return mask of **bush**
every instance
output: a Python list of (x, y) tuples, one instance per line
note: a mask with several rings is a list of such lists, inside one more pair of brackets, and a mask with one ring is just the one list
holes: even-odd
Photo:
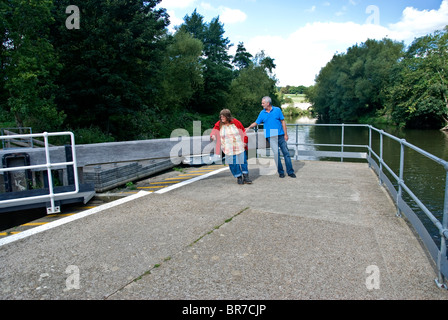
[(75, 136), (75, 140), (76, 144), (87, 144), (96, 143), (109, 142), (113, 142), (116, 140), (109, 134), (107, 134), (103, 132), (97, 127), (92, 127), (88, 128), (82, 128), (71, 130), (73, 132)]
[(289, 106), (284, 109), (283, 108), (283, 112), (284, 116), (289, 117), (296, 118), (294, 117), (299, 117), (303, 116), (307, 114), (307, 112), (298, 108), (296, 108), (292, 106)]

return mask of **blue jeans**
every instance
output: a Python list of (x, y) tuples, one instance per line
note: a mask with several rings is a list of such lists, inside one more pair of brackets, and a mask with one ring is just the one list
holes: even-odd
[(269, 142), (274, 154), (274, 158), (277, 168), (279, 174), (283, 174), (285, 173), (281, 162), (279, 149), (280, 149), (283, 155), (285, 162), (287, 173), (289, 175), (294, 173), (294, 168), (293, 168), (289, 152), (287, 145), (287, 141), (285, 140), (284, 135), (281, 135), (277, 136), (272, 136), (274, 137), (267, 138)]
[(236, 178), (243, 175), (244, 174), (249, 174), (246, 152), (236, 155), (230, 156), (226, 156), (225, 163), (229, 165), (229, 168), (233, 176)]

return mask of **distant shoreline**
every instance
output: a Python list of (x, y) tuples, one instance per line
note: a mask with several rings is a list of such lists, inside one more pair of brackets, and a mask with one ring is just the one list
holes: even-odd
[(283, 109), (287, 107), (292, 105), (296, 108), (303, 110), (308, 110), (309, 107), (311, 107), (311, 103), (305, 102), (301, 102), (303, 103), (286, 104), (284, 104), (280, 107)]

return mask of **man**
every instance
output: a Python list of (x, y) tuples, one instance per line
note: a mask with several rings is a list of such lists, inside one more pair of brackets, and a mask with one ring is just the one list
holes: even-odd
[(287, 145), (288, 137), (286, 125), (281, 109), (272, 105), (272, 101), (270, 97), (262, 97), (262, 105), (263, 109), (260, 113), (256, 121), (246, 128), (246, 131), (254, 127), (263, 123), (265, 136), (269, 142), (274, 154), (274, 158), (280, 178), (285, 178), (285, 173), (280, 158), (279, 147), (284, 157), (287, 173), (291, 178), (296, 178)]

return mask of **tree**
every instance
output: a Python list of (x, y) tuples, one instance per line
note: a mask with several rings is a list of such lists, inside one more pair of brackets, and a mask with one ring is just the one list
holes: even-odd
[(387, 39), (381, 41), (369, 40), (362, 44), (350, 47), (346, 53), (335, 55), (331, 61), (322, 69), (316, 79), (316, 85), (309, 96), (315, 110), (323, 120), (334, 122), (356, 122), (361, 116), (375, 116), (376, 112), (382, 111), (386, 102), (385, 90), (391, 83), (391, 71), (397, 64), (402, 54), (403, 44)]
[(167, 46), (167, 56), (163, 64), (162, 68), (164, 76), (162, 83), (163, 89), (165, 94), (163, 98), (164, 102), (170, 111), (178, 111), (187, 107), (191, 101), (194, 92), (203, 86), (202, 67), (200, 63), (200, 59), (203, 48), (202, 42), (184, 31), (179, 31), (174, 34), (172, 42)]
[(192, 110), (202, 113), (212, 114), (220, 111), (225, 106), (225, 102), (228, 97), (228, 91), (233, 77), (228, 50), (230, 46), (230, 40), (224, 37), (224, 25), (219, 21), (219, 17), (215, 18), (208, 24), (204, 23), (203, 18), (195, 9), (191, 16), (187, 15), (184, 19), (184, 23), (180, 26), (179, 31), (189, 32), (193, 37), (200, 40), (203, 44), (203, 58), (201, 62), (203, 66), (203, 86), (194, 94), (194, 100), (190, 106)]
[(239, 70), (247, 68), (252, 64), (252, 60), (251, 59), (253, 56), (248, 52), (246, 50), (243, 43), (241, 42), (240, 42), (237, 47), (236, 53), (232, 61), (232, 62), (237, 68)]
[(84, 0), (80, 6), (81, 24), (79, 30), (68, 30), (65, 26), (65, 8), (71, 3), (67, 0), (54, 0), (57, 4), (55, 13), (57, 20), (54, 26), (53, 39), (64, 67), (58, 82), (62, 89), (57, 96), (58, 105), (68, 114), (66, 125), (75, 128), (93, 126), (113, 135), (119, 140), (136, 138), (147, 126), (147, 117), (157, 117), (156, 113), (149, 112), (158, 109), (157, 101), (162, 81), (161, 66), (165, 56), (168, 19), (165, 9), (154, 9), (161, 0), (116, 0), (104, 1)]
[[(165, 9), (155, 9), (160, 0), (114, 0), (102, 1), (86, 0), (79, 4), (80, 22), (79, 28), (70, 29), (66, 22), (70, 15), (65, 11), (72, 3), (68, 0), (2, 0), (0, 4), (0, 33), (2, 40), (0, 55), (0, 69), (2, 73), (0, 80), (0, 121), (15, 119), (18, 125), (32, 126), (35, 131), (60, 129), (87, 132), (101, 137), (104, 141), (160, 138), (169, 136), (172, 129), (179, 127), (188, 127), (188, 121), (200, 119), (211, 124), (216, 120), (216, 115), (222, 108), (237, 106), (242, 113), (251, 110), (259, 111), (259, 101), (263, 95), (270, 95), (276, 102), (275, 81), (272, 72), (275, 67), (274, 60), (261, 53), (251, 62), (252, 55), (240, 44), (235, 62), (244, 73), (240, 75), (234, 71), (228, 51), (231, 46), (229, 39), (224, 36), (224, 26), (217, 17), (207, 24), (195, 10), (192, 15), (185, 17), (185, 22), (173, 36), (168, 33), (166, 27), (170, 23)], [(234, 94), (241, 98), (241, 102), (230, 96)]]
[[(276, 80), (271, 78), (268, 73), (269, 70), (262, 65), (257, 65), (253, 62), (247, 67), (240, 70), (238, 76), (231, 82), (230, 91), (227, 108), (229, 108), (235, 116), (244, 124), (250, 124), (256, 119), (261, 109), (261, 99), (265, 96), (270, 96), (272, 99), (273, 105), (279, 106), (279, 101), (276, 92)], [(256, 54), (256, 58), (262, 56), (266, 59), (264, 53)], [(271, 59), (266, 61), (271, 61)]]
[(9, 115), (9, 109), (7, 106), (7, 101), (9, 97), (8, 92), (5, 87), (7, 79), (6, 74), (6, 70), (8, 66), (8, 52), (10, 49), (10, 43), (8, 31), (9, 27), (9, 20), (8, 16), (11, 11), (10, 4), (5, 1), (0, 2), (0, 35), (1, 39), (0, 56), (0, 74), (3, 76), (0, 76), (0, 116), (3, 121), (8, 120), (10, 121), (14, 119)]
[(257, 53), (255, 57), (254, 58), (253, 63), (257, 66), (259, 66), (263, 68), (267, 73), (270, 77), (275, 78), (273, 74), (273, 70), (274, 70), (276, 66), (273, 59), (265, 54), (264, 50), (261, 50), (261, 52)]
[(202, 15), (199, 14), (196, 9), (195, 9), (191, 15), (191, 16), (186, 15), (184, 18), (184, 23), (179, 27), (179, 31), (190, 33), (194, 38), (199, 39), (202, 43), (203, 41), (204, 43), (206, 26)]
[(57, 130), (65, 117), (63, 112), (57, 112), (54, 100), (54, 94), (57, 88), (54, 82), (60, 68), (55, 51), (49, 40), (49, 26), (53, 19), (51, 14), (52, 0), (15, 0), (1, 3), (1, 30), (2, 34), (1, 61), (1, 68), (4, 75), (1, 80), (2, 86), (0, 94), (3, 98), (0, 106), (5, 111), (13, 116), (18, 127), (31, 126), (35, 132)]
[(388, 106), (391, 111), (392, 119), (396, 122), (404, 126), (413, 127), (423, 127), (436, 128), (448, 124), (448, 26), (442, 31), (437, 31), (433, 34), (427, 35), (414, 40), (394, 73), (396, 75), (394, 84), (388, 92)]
[(338, 105), (337, 96), (335, 88), (336, 78), (339, 72), (337, 72), (339, 60), (343, 58), (339, 55), (334, 55), (331, 61), (327, 63), (325, 67), (324, 66), (316, 77), (314, 86), (308, 93), (308, 97), (313, 106), (313, 107), (319, 118), (326, 122), (331, 121), (337, 121), (338, 116), (336, 111)]

